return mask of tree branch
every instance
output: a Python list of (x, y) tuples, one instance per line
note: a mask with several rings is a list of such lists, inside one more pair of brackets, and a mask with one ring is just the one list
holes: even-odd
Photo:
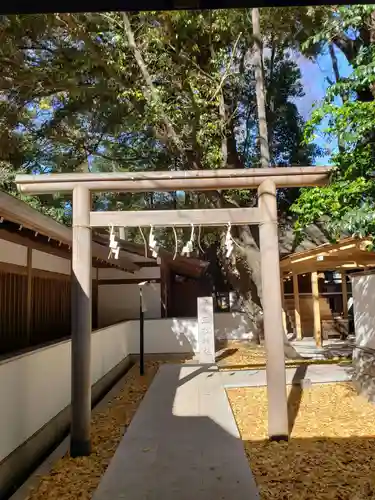
[(124, 11), (122, 13), (125, 35), (128, 41), (129, 46), (132, 51), (141, 73), (148, 88), (148, 92), (146, 96), (150, 103), (158, 105), (162, 120), (166, 128), (167, 134), (172, 143), (179, 152), (183, 155), (183, 150), (180, 139), (175, 131), (171, 121), (167, 116), (162, 108), (163, 108), (158, 92), (155, 87), (142, 55), (136, 44), (134, 36), (128, 16)]

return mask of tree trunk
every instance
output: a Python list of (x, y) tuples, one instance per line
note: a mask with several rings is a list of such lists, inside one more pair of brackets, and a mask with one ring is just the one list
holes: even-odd
[[(261, 268), (260, 261), (261, 257), (259, 249), (259, 244), (255, 233), (248, 228), (241, 228), (239, 236), (244, 246), (245, 262), (241, 259), (236, 263), (243, 281), (246, 270), (249, 275), (249, 294), (245, 301), (245, 311), (250, 307), (250, 311), (253, 311), (256, 315), (254, 319), (259, 330), (259, 334), (264, 335), (263, 329), (262, 296)], [(301, 357), (289, 342), (284, 333), (284, 353), (287, 358), (294, 359)], [(280, 286), (277, 282), (274, 286)], [(256, 228), (256, 233), (258, 233), (258, 228)]]
[[(257, 236), (257, 228), (243, 227), (238, 229), (237, 237), (241, 242), (241, 250), (237, 250), (234, 265), (226, 264), (221, 251), (221, 260), (224, 264), (224, 269), (231, 284), (240, 294), (243, 300), (243, 308), (256, 328), (258, 335), (253, 339), (259, 342), (259, 334), (262, 329), (262, 288), (259, 244)], [(261, 166), (265, 168), (270, 167), (270, 156), (266, 115), (266, 108), (265, 89), (262, 58), (262, 45), (260, 29), (259, 9), (252, 9), (254, 44), (254, 53), (256, 84), (257, 107), (258, 111), (261, 160)], [(300, 357), (284, 335), (284, 350), (286, 357), (295, 358)], [(220, 204), (223, 205), (223, 197)]]
[[(259, 332), (262, 315), (260, 256), (259, 247), (252, 228), (244, 227), (238, 235), (241, 241), (242, 252), (237, 252), (234, 266), (223, 257), (224, 246), (221, 242), (219, 255), (222, 267), (234, 289), (238, 290), (243, 300), (244, 310)], [(260, 145), (262, 166), (269, 167), (270, 161), (266, 115), (266, 107), (263, 72), (262, 55), (262, 47), (259, 22), (259, 9), (253, 9), (253, 19), (255, 15), (256, 26), (254, 31), (255, 45), (255, 54), (257, 82), (257, 98), (261, 140)], [(222, 88), (219, 113), (222, 121), (227, 124), (223, 129), (223, 139), (222, 146), (223, 164), (234, 166), (242, 166), (236, 146), (236, 140), (233, 125), (226, 114), (225, 96)], [(149, 73), (141, 53), (136, 44), (128, 17), (123, 12), (123, 19), (125, 32), (129, 45), (132, 50), (148, 90), (147, 98), (154, 102), (159, 102)], [(167, 132), (167, 136), (164, 141), (167, 146), (178, 152), (181, 158), (186, 157), (186, 151), (181, 146), (180, 140), (167, 114), (163, 110), (161, 117)], [(216, 208), (227, 206), (236, 206), (235, 202), (230, 202), (221, 194), (205, 193), (208, 203)], [(285, 353), (287, 357), (299, 357), (285, 337)]]
[(268, 133), (266, 113), (266, 102), (264, 78), (263, 63), (263, 52), (260, 25), (260, 16), (258, 8), (253, 8), (252, 11), (253, 36), (254, 40), (253, 52), (253, 57), (255, 69), (256, 89), (256, 94), (259, 128), (260, 155), (261, 157), (261, 166), (265, 168), (270, 167), (270, 154), (268, 137)]

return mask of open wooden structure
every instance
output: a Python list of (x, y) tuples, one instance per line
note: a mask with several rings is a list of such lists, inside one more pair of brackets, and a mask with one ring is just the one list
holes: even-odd
[[(249, 224), (259, 224), (265, 341), (267, 354), (268, 420), (268, 432), (271, 439), (288, 439), (288, 421), (284, 353), (284, 336), (280, 282), (280, 263), (279, 259), (276, 192), (277, 187), (317, 186), (327, 183), (330, 167), (291, 167), (281, 168), (195, 171), (85, 174), (18, 175), (16, 179), (18, 189), (23, 193), (36, 194), (62, 192), (73, 192), (72, 293), (72, 405), (71, 450), (72, 456), (88, 455), (91, 451), (90, 436), (91, 406), (90, 357), (91, 327), (91, 227), (114, 225), (130, 226), (169, 225), (184, 226), (192, 223), (204, 225)], [(258, 189), (258, 208), (235, 209), (134, 212), (92, 212), (91, 192), (150, 192), (223, 190), (228, 189)]]
[[(284, 328), (288, 313), (295, 331), (297, 339), (302, 339), (304, 331), (309, 330), (309, 323), (312, 323), (314, 337), (317, 346), (322, 347), (323, 327), (329, 328), (330, 323), (335, 322), (338, 329), (348, 329), (348, 272), (365, 269), (375, 266), (375, 252), (368, 251), (368, 246), (370, 242), (365, 239), (346, 238), (337, 243), (320, 245), (313, 249), (293, 254), (281, 260), (280, 267), (282, 282), (284, 318)], [(319, 289), (319, 281), (327, 270), (341, 273), (341, 291), (342, 301), (342, 317), (333, 318), (327, 298), (322, 295)], [(310, 274), (311, 286), (311, 294), (300, 294), (299, 285), (302, 276), (304, 277)], [(285, 282), (293, 280), (293, 297), (288, 297), (284, 295)]]

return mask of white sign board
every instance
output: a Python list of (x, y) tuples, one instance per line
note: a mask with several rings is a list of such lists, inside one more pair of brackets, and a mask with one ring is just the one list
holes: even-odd
[(214, 324), (213, 301), (213, 297), (200, 297), (198, 300), (198, 333), (199, 355), (199, 362), (203, 364), (211, 364), (215, 363), (215, 347)]

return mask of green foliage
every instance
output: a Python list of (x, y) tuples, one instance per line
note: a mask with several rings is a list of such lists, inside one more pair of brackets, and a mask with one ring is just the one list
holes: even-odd
[(305, 142), (310, 143), (314, 140), (317, 127), (322, 125), (324, 119), (328, 122), (324, 132), (330, 139), (338, 139), (339, 148), (332, 157), (335, 169), (329, 186), (304, 191), (291, 209), (298, 215), (297, 230), (302, 230), (306, 225), (328, 217), (327, 229), (334, 239), (344, 232), (348, 232), (354, 236), (374, 235), (374, 208), (375, 184), (373, 178), (375, 154), (374, 146), (375, 114), (374, 86), (375, 80), (375, 51), (372, 43), (375, 33), (374, 14), (375, 6), (339, 7), (330, 21), (324, 24), (322, 30), (313, 37), (312, 42), (334, 40), (345, 53), (353, 67), (352, 75), (345, 79), (341, 79), (330, 87), (322, 106), (314, 111), (312, 118), (305, 128)]
[[(252, 44), (251, 16), (248, 10), (220, 10), (208, 12), (150, 12), (129, 14), (131, 29), (150, 81), (146, 81), (128, 38), (122, 13), (72, 14), (0, 17), (0, 86), (2, 90), (0, 101), (0, 183), (4, 189), (15, 193), (13, 181), (16, 172), (33, 172), (116, 171), (236, 168), (259, 165), (259, 152), (254, 78), (251, 57)], [(310, 163), (319, 152), (313, 145), (302, 145), (303, 121), (292, 99), (303, 95), (299, 69), (287, 54), (287, 49), (299, 47), (317, 21), (327, 15), (324, 9), (292, 8), (279, 11), (280, 17), (267, 9), (262, 12), (262, 21), (271, 27), (266, 31), (265, 42), (272, 54), (265, 59), (267, 107), (273, 163), (282, 165)], [(113, 195), (103, 194), (94, 200), (99, 207), (135, 208), (168, 207), (176, 205), (176, 196), (159, 194)], [(65, 199), (46, 197), (32, 199), (34, 206), (47, 211), (47, 204), (58, 219), (64, 220)], [(190, 196), (177, 203), (195, 207), (214, 204), (211, 196)], [(236, 191), (228, 194), (228, 201), (241, 206), (253, 203), (252, 194)], [(286, 24), (293, 27), (286, 32)]]

